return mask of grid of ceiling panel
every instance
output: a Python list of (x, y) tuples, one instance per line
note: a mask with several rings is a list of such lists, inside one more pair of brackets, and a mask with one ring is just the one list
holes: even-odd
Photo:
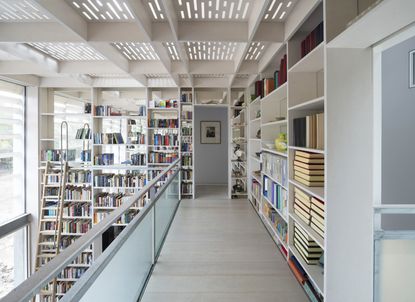
[(252, 42), (250, 45), (246, 55), (244, 59), (248, 61), (255, 61), (260, 60), (265, 50), (266, 44), (262, 42)]
[(74, 43), (66, 42), (56, 43), (43, 42), (39, 43), (28, 43), (29, 45), (50, 56), (60, 61), (88, 61), (105, 60), (105, 57), (95, 51), (95, 50), (83, 43)]
[(175, 61), (179, 61), (180, 59), (180, 57), (175, 43), (173, 42), (164, 42), (163, 44), (164, 46), (167, 50), (171, 60)]
[(34, 1), (28, 0), (0, 0), (0, 22), (43, 22), (52, 20), (47, 13), (41, 10)]
[(125, 0), (64, 0), (79, 12), (87, 21), (96, 22), (110, 22), (131, 21), (135, 19), (135, 18), (128, 4)]
[(159, 60), (159, 58), (155, 51), (153, 47), (150, 43), (132, 42), (120, 43), (122, 42), (116, 42), (111, 44), (122, 53), (127, 59), (131, 61), (144, 60)]
[(186, 51), (190, 60), (234, 60), (236, 50), (239, 44), (235, 42), (185, 42)]
[(264, 15), (264, 21), (274, 21), (283, 22), (291, 11), (295, 4), (296, 0), (272, 0), (269, 5)]
[(179, 19), (184, 20), (211, 20), (213, 21), (218, 20), (222, 21), (226, 20), (239, 21), (246, 21), (248, 17), (250, 8), (252, 8), (253, 0), (174, 0)]

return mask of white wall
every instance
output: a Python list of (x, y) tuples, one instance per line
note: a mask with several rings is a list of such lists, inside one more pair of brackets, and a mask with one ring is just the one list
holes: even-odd
[[(194, 113), (194, 136), (195, 140), (194, 145), (195, 155), (194, 159), (195, 173), (195, 185), (208, 184), (227, 184), (228, 180), (228, 109), (224, 107), (217, 107), (209, 108), (205, 106), (195, 106)], [(200, 144), (200, 121), (221, 121), (221, 144)]]

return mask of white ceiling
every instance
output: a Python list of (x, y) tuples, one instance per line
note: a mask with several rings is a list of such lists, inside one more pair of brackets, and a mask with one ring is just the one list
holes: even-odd
[(175, 86), (189, 85), (202, 87), (217, 86), (225, 87), (244, 86), (273, 64), (277, 67), (274, 57), (285, 38), (285, 24), (297, 6), (297, 2), (306, 0), (12, 0), (0, 0), (0, 75), (28, 75), (37, 77), (40, 85), (98, 85), (114, 78), (118, 84), (124, 79), (139, 86), (159, 85), (159, 83)]

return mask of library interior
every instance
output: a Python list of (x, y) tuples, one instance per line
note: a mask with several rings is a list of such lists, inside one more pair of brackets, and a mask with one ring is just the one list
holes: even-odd
[(415, 298), (415, 201), (412, 196), (415, 176), (414, 148), (415, 110), (415, 0), (0, 0), (0, 302), (102, 302), (256, 302), (414, 302)]

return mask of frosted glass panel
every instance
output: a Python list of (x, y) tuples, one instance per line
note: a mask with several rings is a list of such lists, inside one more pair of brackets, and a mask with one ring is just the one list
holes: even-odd
[(136, 302), (152, 265), (152, 213), (148, 213), (148, 215), (144, 218), (104, 269), (99, 276), (91, 285), (80, 301), (91, 302), (89, 301), (111, 302), (115, 301), (132, 302)]
[(162, 195), (155, 205), (155, 240), (156, 254), (160, 250), (161, 244), (166, 233), (170, 222), (173, 217), (175, 210), (179, 201), (179, 174), (177, 174)]
[(378, 276), (375, 275), (378, 290), (376, 294), (376, 302), (413, 302), (415, 298), (415, 288), (414, 284), (415, 276), (415, 240), (383, 240), (379, 242), (378, 250), (376, 251), (378, 267)]

